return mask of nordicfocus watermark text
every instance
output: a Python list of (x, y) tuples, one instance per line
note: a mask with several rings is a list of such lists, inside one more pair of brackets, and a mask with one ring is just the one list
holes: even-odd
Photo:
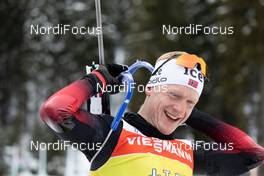
[(165, 35), (180, 35), (182, 34), (187, 35), (195, 35), (199, 34), (210, 35), (230, 35), (234, 34), (234, 27), (232, 26), (207, 26), (200, 24), (191, 24), (187, 26), (178, 26), (166, 25), (162, 25), (162, 34)]
[[(195, 150), (193, 151), (201, 150), (201, 149), (205, 151), (233, 151), (234, 149), (233, 143), (225, 143), (207, 142), (203, 141), (185, 140), (188, 143), (181, 142), (181, 143), (170, 141), (172, 140), (162, 140), (155, 138), (146, 137), (140, 136), (136, 136), (138, 137), (127, 137), (127, 141), (129, 145), (138, 146), (147, 146), (153, 148), (153, 150), (160, 153), (164, 151), (169, 151), (167, 152), (179, 154), (183, 152), (184, 151)], [(189, 143), (191, 144), (186, 144)]]
[(58, 140), (55, 142), (47, 142), (31, 141), (30, 144), (30, 150), (32, 151), (45, 150), (62, 151), (67, 150), (68, 146), (69, 147), (74, 150), (87, 151), (87, 150), (90, 151), (96, 150), (95, 151), (99, 150), (102, 144), (103, 143), (86, 143), (82, 142), (80, 143), (76, 143), (64, 140)]
[[(176, 143), (172, 142), (169, 140), (160, 140), (156, 138), (142, 137), (127, 137), (127, 141), (129, 145), (148, 146), (152, 146), (155, 151), (158, 152), (168, 151), (173, 153), (174, 152), (178, 152), (182, 150), (192, 150), (196, 151), (201, 149), (205, 151), (230, 151), (234, 150), (234, 148), (233, 143), (222, 143), (210, 142), (200, 141), (188, 140), (190, 143), (190, 145), (186, 145), (185, 143)], [(51, 151), (49, 150), (58, 151), (64, 151), (68, 149), (69, 147), (74, 150), (87, 151), (95, 151), (99, 150), (102, 144), (103, 143), (73, 143), (69, 141), (58, 140), (55, 142), (47, 142), (31, 141), (30, 144), (30, 150), (33, 151), (46, 150)]]
[(219, 143), (213, 142), (197, 141), (193, 141), (192, 145), (192, 149), (195, 150), (201, 149), (201, 148), (206, 151), (212, 150), (213, 151), (230, 151), (234, 150), (234, 146), (233, 145), (235, 144), (231, 143)]
[(32, 25), (30, 25), (30, 34), (33, 35), (50, 35), (48, 34), (57, 35), (65, 35), (69, 33), (75, 35), (98, 35), (102, 33), (102, 31), (101, 27), (95, 27), (77, 26), (73, 26), (69, 24), (56, 24), (58, 25), (50, 26)]
[[(96, 91), (99, 92), (105, 93), (118, 92), (132, 92), (130, 91), (135, 90), (140, 93), (144, 93), (147, 88), (145, 85), (138, 84), (134, 83), (127, 84), (117, 85), (109, 85), (109, 84), (104, 87), (98, 83), (97, 84)], [(162, 85), (158, 86), (154, 86), (152, 87), (152, 91), (159, 92), (167, 92), (168, 90), (167, 85)]]

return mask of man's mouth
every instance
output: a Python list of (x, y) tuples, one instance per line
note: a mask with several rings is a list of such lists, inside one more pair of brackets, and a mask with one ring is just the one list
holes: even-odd
[(168, 119), (175, 122), (180, 120), (180, 118), (176, 117), (172, 114), (166, 111), (164, 111), (165, 114)]

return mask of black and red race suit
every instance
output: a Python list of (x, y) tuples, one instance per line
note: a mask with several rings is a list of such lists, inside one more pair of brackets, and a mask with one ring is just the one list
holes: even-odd
[[(189, 176), (195, 174), (218, 175), (229, 176), (242, 174), (263, 163), (264, 157), (264, 148), (257, 144), (246, 134), (237, 128), (220, 121), (208, 114), (196, 109), (195, 108), (187, 121), (188, 126), (205, 134), (218, 144), (223, 146), (227, 144), (228, 148), (210, 148), (206, 150), (204, 146), (196, 147), (187, 141), (175, 138), (177, 130), (169, 135), (165, 135), (160, 132), (137, 113), (126, 113), (122, 121), (116, 130), (111, 135), (105, 146), (91, 164), (91, 175), (111, 175), (134, 176), (136, 175), (153, 176)], [(52, 130), (57, 135), (61, 138), (76, 143), (102, 144), (108, 134), (113, 117), (109, 115), (95, 115), (85, 110), (81, 109), (82, 104), (88, 99), (95, 94), (94, 83), (88, 76), (84, 78), (76, 81), (54, 94), (41, 106), (40, 113), (42, 119)], [(89, 161), (95, 154), (97, 150), (82, 150)], [(192, 145), (191, 150), (188, 146)], [(178, 146), (186, 146), (180, 148)]]

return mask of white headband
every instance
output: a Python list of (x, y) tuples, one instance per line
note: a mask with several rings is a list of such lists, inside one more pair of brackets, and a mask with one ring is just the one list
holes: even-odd
[(161, 85), (174, 84), (183, 85), (191, 88), (197, 92), (200, 97), (201, 94), (203, 89), (204, 83), (204, 78), (200, 70), (197, 69), (197, 67), (193, 68), (189, 68), (180, 66), (176, 64), (176, 59), (171, 59), (166, 63), (162, 66), (161, 65), (168, 60), (161, 60), (156, 63), (154, 71), (159, 68), (155, 75), (152, 75), (147, 85), (147, 87), (151, 87)]

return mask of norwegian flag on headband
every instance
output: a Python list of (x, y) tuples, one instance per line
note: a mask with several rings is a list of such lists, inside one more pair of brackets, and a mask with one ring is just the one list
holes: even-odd
[(199, 82), (192, 79), (189, 79), (188, 84), (189, 85), (195, 88), (197, 88), (199, 83), (197, 83)]

